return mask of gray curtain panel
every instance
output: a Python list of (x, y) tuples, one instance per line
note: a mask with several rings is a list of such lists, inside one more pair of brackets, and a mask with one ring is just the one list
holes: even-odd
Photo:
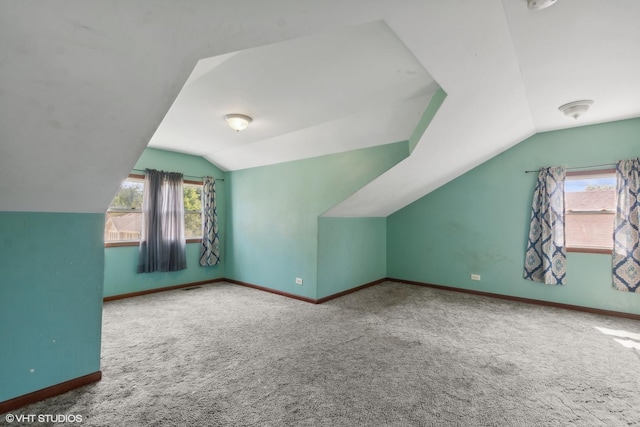
[(614, 240), (612, 260), (613, 266), (613, 287), (617, 290), (640, 293), (640, 234), (639, 230), (640, 224), (640, 158), (621, 161), (616, 164), (617, 188), (617, 202), (614, 226)]
[(183, 175), (179, 173), (164, 172), (155, 170), (147, 169), (145, 173), (145, 182), (142, 208), (143, 212), (141, 240), (139, 250), (138, 273), (178, 271), (187, 268), (186, 257), (186, 244), (184, 226)]
[(547, 284), (565, 285), (566, 267), (566, 256), (564, 238), (564, 185), (566, 170), (562, 167), (548, 167), (540, 169), (537, 184), (534, 191), (530, 224), (530, 229), (524, 267), (524, 278), (530, 280)]

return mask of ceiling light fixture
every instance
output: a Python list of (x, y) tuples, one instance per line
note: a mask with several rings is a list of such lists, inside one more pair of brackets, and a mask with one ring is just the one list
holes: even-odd
[(543, 9), (552, 5), (556, 3), (557, 0), (527, 0), (528, 6), (529, 9), (534, 10), (538, 10)]
[(243, 130), (252, 122), (252, 118), (246, 115), (240, 114), (229, 114), (224, 116), (224, 118), (229, 126), (237, 132)]
[(559, 107), (558, 109), (567, 116), (576, 119), (588, 111), (593, 102), (592, 100), (579, 100), (581, 101), (576, 101), (565, 104)]

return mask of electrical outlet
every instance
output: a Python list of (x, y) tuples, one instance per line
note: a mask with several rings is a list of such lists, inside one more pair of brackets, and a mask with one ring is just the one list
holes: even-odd
[(478, 281), (482, 280), (481, 279), (481, 276), (478, 274), (471, 274), (471, 280)]
[(299, 285), (303, 285), (303, 279), (301, 278), (296, 278), (295, 281), (296, 284)]

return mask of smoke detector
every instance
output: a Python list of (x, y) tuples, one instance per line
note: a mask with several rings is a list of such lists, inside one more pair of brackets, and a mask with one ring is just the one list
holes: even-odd
[(527, 0), (528, 6), (529, 9), (534, 10), (538, 10), (543, 9), (552, 5), (556, 3), (557, 0)]

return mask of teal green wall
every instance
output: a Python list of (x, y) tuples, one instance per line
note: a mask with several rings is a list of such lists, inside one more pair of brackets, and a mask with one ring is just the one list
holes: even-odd
[(104, 265), (103, 238), (104, 214), (92, 214), (0, 212), (0, 402), (101, 370), (100, 369), (100, 353), (103, 269)]
[(430, 124), (442, 104), (445, 100), (447, 96), (443, 89), (439, 88), (431, 99), (420, 120), (409, 140), (409, 148), (411, 153), (414, 150), (427, 128)]
[[(199, 266), (199, 243), (187, 244), (187, 269), (176, 272), (161, 272), (137, 274), (138, 246), (104, 248), (105, 258), (104, 283), (104, 296), (111, 296), (190, 283), (216, 279), (224, 276), (224, 269), (226, 255), (224, 249), (226, 222), (226, 217), (225, 213), (227, 201), (226, 181), (216, 181), (216, 190), (222, 262), (215, 266), (205, 267)], [(216, 178), (224, 178), (224, 173), (219, 169), (201, 157), (155, 149), (147, 148), (133, 168), (139, 170), (149, 168), (173, 172), (180, 172), (186, 175), (185, 179), (192, 177), (212, 176)]]
[(189, 243), (186, 248), (188, 268), (177, 272), (160, 272), (137, 274), (138, 252), (138, 246), (132, 246), (112, 248), (105, 248), (105, 283), (104, 296), (106, 297), (190, 283), (212, 280), (223, 277), (223, 265), (203, 267), (198, 264), (200, 244), (196, 243)]
[[(229, 199), (226, 277), (310, 298), (318, 298), (317, 278), (318, 272), (318, 217), (408, 155), (408, 143), (403, 142), (331, 155), (232, 172), (228, 183)], [(303, 278), (303, 286), (295, 285), (295, 277)], [(349, 288), (357, 284), (349, 283)]]
[[(134, 167), (137, 170), (143, 170), (148, 168), (172, 172), (179, 172), (188, 175), (185, 179), (194, 179), (189, 176), (195, 177), (212, 176), (219, 179), (224, 179), (224, 173), (218, 168), (200, 156), (196, 156), (180, 153), (151, 148), (146, 148)], [(223, 182), (217, 182), (216, 187), (224, 185)], [(224, 198), (224, 194), (219, 195), (219, 197)], [(141, 173), (135, 171), (131, 173)], [(218, 192), (222, 189), (217, 188)]]
[[(613, 290), (611, 286), (610, 255), (575, 253), (567, 253), (567, 284), (563, 286), (543, 285), (522, 279), (522, 270), (528, 232), (532, 194), (537, 177), (535, 173), (525, 174), (523, 171), (558, 165), (569, 167), (604, 164), (640, 156), (640, 119), (622, 121), (537, 134), (488, 161), (387, 218), (388, 238), (388, 277), (430, 283), (534, 299), (630, 313), (640, 314), (640, 296)], [(470, 280), (470, 273), (481, 274), (480, 282)]]
[(318, 227), (318, 268), (317, 297), (321, 298), (386, 277), (386, 218), (334, 218), (320, 217)]

